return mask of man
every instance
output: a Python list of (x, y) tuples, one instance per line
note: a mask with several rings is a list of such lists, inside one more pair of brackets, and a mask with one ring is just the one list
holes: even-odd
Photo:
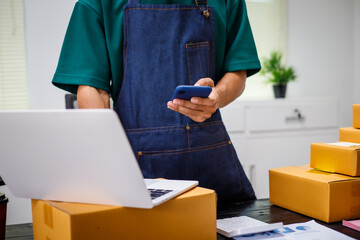
[[(54, 85), (77, 94), (79, 108), (110, 108), (109, 93), (114, 101), (114, 109), (118, 114), (137, 158), (145, 178), (194, 179), (198, 180), (201, 186), (213, 189), (217, 192), (219, 202), (232, 202), (256, 198), (253, 190), (241, 166), (222, 121), (218, 109), (225, 106), (241, 95), (245, 87), (246, 78), (260, 70), (260, 66), (248, 19), (244, 0), (141, 0), (80, 0), (76, 5), (68, 28), (58, 66), (53, 81)], [(214, 88), (208, 98), (195, 97), (190, 100), (177, 99), (169, 101), (174, 90), (177, 85), (190, 85), (209, 86)]]

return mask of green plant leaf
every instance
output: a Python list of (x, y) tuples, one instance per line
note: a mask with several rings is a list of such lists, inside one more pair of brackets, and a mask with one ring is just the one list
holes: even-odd
[(286, 84), (291, 81), (294, 81), (297, 77), (293, 68), (292, 67), (288, 67), (288, 68), (281, 63), (282, 55), (280, 52), (272, 51), (269, 58), (263, 58), (262, 64), (262, 68), (260, 72), (260, 74), (266, 77), (266, 82), (275, 85)]

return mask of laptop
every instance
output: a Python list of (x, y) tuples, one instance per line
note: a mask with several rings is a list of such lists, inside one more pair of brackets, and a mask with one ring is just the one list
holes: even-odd
[[(150, 209), (196, 186), (199, 182), (191, 181), (144, 179), (124, 130), (116, 113), (112, 110), (73, 110), (36, 110), (14, 111), (0, 111), (0, 175), (13, 195), (24, 198), (98, 204)], [(151, 197), (150, 191), (155, 192), (156, 197)]]

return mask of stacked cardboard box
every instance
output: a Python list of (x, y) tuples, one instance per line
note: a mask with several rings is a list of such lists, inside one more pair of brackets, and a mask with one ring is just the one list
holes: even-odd
[(353, 105), (353, 127), (340, 129), (339, 143), (315, 143), (311, 144), (311, 155), (310, 166), (287, 167), (275, 169), (271, 169), (269, 173), (270, 181), (270, 202), (274, 204), (309, 216), (327, 222), (331, 222), (340, 221), (344, 219), (353, 219), (360, 218), (360, 104)]
[(328, 143), (330, 144), (322, 143), (315, 143), (311, 144), (311, 158), (310, 167), (324, 171), (343, 174), (356, 177), (356, 176), (360, 176), (360, 144), (343, 142), (337, 143)]
[(348, 128), (340, 128), (339, 133), (339, 141), (344, 142), (360, 143), (360, 129), (351, 127), (346, 127)]
[(202, 239), (207, 240), (216, 239), (216, 196), (215, 191), (203, 188), (197, 187), (189, 191), (152, 209), (123, 208), (125, 207), (60, 202), (41, 200), (32, 200), (32, 207), (34, 239), (69, 240), (96, 240), (100, 239), (104, 240), (121, 239), (133, 240), (142, 239), (156, 240), (161, 239), (172, 239), (176, 240), (189, 239), (197, 240)]
[(352, 177), (344, 175), (324, 172), (313, 169), (307, 165), (305, 166), (284, 167), (269, 170), (270, 184), (270, 202), (281, 207), (327, 222), (333, 222), (340, 221), (344, 219), (355, 219), (360, 217), (360, 178)]
[(353, 127), (344, 128), (340, 128), (339, 133), (339, 143), (322, 144), (324, 143), (313, 143), (311, 146), (311, 161), (310, 166), (320, 170), (353, 176), (360, 176), (360, 129), (354, 127), (360, 127), (360, 104), (353, 104)]

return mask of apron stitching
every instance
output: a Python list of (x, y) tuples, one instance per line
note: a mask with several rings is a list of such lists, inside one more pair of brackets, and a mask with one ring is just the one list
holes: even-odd
[(210, 76), (209, 71), (210, 67), (209, 52), (209, 45), (207, 45), (207, 56), (208, 64), (207, 73), (207, 77), (209, 77)]
[(189, 80), (190, 86), (192, 84), (191, 81), (191, 72), (189, 60), (189, 55), (188, 51), (186, 51), (187, 57), (188, 72), (189, 76)]
[(213, 149), (219, 148), (228, 145), (228, 143), (224, 143), (226, 144), (222, 144), (217, 146), (205, 148), (199, 149), (193, 149), (181, 152), (165, 153), (150, 154), (142, 152), (142, 156), (147, 156), (149, 155), (154, 156), (171, 155), (175, 155), (189, 153), (193, 152), (202, 151)]
[(174, 128), (172, 129), (156, 130), (152, 130), (136, 131), (131, 131), (133, 132), (125, 131), (128, 133), (134, 133), (134, 134), (138, 133), (142, 133), (155, 132), (163, 132), (175, 130), (183, 130), (183, 128)]
[[(166, 127), (147, 128), (125, 129), (127, 130), (124, 130), (128, 133), (139, 133), (155, 131), (162, 131), (179, 130), (183, 130), (184, 126), (168, 126)], [(189, 124), (190, 127), (195, 128), (195, 127), (197, 128), (211, 126), (217, 125), (221, 125), (224, 123), (220, 120), (216, 121), (214, 121), (206, 123), (194, 124)], [(164, 129), (165, 128), (167, 129)]]
[(209, 46), (209, 42), (205, 41), (207, 42), (195, 43), (190, 43), (186, 44), (186, 48), (194, 48), (207, 47)]
[(210, 126), (223, 125), (223, 122), (221, 121), (213, 121), (215, 122), (210, 122), (205, 125), (206, 124), (202, 125), (195, 125), (191, 127), (195, 128), (206, 127)]
[[(209, 46), (209, 42), (207, 41), (203, 42), (195, 43), (187, 43), (186, 46), (187, 49), (192, 48), (197, 48), (198, 52), (199, 65), (200, 67), (201, 77), (204, 77), (202, 67), (200, 55), (200, 47), (207, 47)], [(189, 53), (190, 52), (186, 51), (187, 57), (187, 61), (189, 76), (189, 81), (191, 85), (193, 84), (192, 81), (191, 74), (191, 70), (189, 58)]]
[(144, 128), (128, 129), (124, 130), (127, 132), (130, 132), (140, 130), (157, 130), (166, 129), (164, 128), (169, 129), (182, 129), (184, 128), (183, 124), (182, 126), (170, 126), (158, 127)]
[[(184, 129), (182, 128), (173, 128), (169, 129), (165, 129), (151, 130), (144, 130), (142, 131), (138, 130), (140, 131), (135, 130), (131, 131), (126, 130), (126, 133), (132, 134), (131, 133), (135, 134), (138, 133), (157, 132), (163, 132), (172, 131), (177, 130), (175, 131), (182, 130)], [(210, 126), (223, 125), (219, 123), (213, 123), (215, 124), (210, 124), (199, 126), (193, 126), (193, 128), (208, 127)]]
[(147, 151), (143, 152), (143, 151), (140, 153), (149, 155), (156, 154), (171, 153), (180, 152), (184, 152), (188, 150), (201, 150), (207, 148), (211, 148), (215, 147), (222, 146), (229, 144), (229, 141), (227, 140), (219, 143), (203, 146), (192, 148), (188, 148), (172, 150), (156, 151)]
[[(235, 161), (239, 161), (240, 160), (235, 160), (239, 158), (235, 158), (234, 153), (234, 151), (232, 147), (230, 146), (229, 145), (232, 155), (232, 160), (234, 164), (237, 169), (237, 175), (239, 179), (240, 186), (242, 187), (242, 186), (241, 182), (242, 183), (240, 174), (240, 170), (238, 164), (237, 165)], [(244, 189), (239, 189), (242, 190)], [(240, 165), (240, 162), (239, 163)]]
[(195, 10), (199, 9), (195, 7), (194, 8), (188, 7), (184, 8), (180, 8), (180, 7), (168, 9), (160, 8), (152, 8), (148, 7), (144, 8), (138, 7), (136, 8), (129, 8), (125, 11), (136, 10), (192, 10), (197, 9)]
[(187, 133), (187, 139), (188, 145), (188, 149), (190, 149), (190, 135), (189, 137), (190, 133), (189, 135), (190, 129), (190, 127), (188, 123), (186, 127)]
[(201, 77), (203, 77), (202, 64), (201, 63), (200, 52), (200, 48), (199, 47), (197, 48), (198, 52), (197, 50), (198, 56), (200, 69)]

